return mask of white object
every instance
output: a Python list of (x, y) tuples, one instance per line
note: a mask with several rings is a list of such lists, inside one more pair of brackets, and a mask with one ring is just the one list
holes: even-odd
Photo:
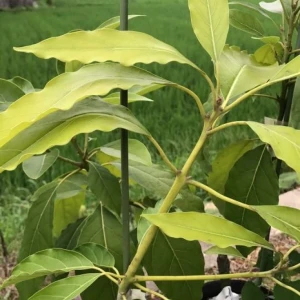
[(210, 300), (239, 300), (241, 299), (239, 295), (233, 292), (232, 293), (231, 287), (225, 287), (218, 296), (215, 297)]
[(280, 0), (275, 0), (277, 1), (270, 2), (266, 2), (264, 1), (259, 3), (259, 5), (265, 10), (274, 13), (279, 13), (279, 14), (283, 13), (283, 8)]

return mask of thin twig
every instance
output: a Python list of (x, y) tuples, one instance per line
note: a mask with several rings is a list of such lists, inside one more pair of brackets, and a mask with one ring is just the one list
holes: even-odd
[(74, 147), (76, 151), (82, 159), (84, 157), (84, 153), (83, 151), (78, 144), (76, 137), (73, 137), (71, 140), (71, 142)]
[(297, 295), (300, 296), (300, 291), (299, 291), (294, 288), (290, 286), (285, 284), (273, 277), (270, 277), (271, 280), (278, 285), (279, 285), (284, 288), (291, 291)]
[(160, 298), (164, 300), (170, 300), (161, 294), (145, 287), (140, 284), (136, 283), (134, 285), (141, 290), (151, 295), (153, 295)]

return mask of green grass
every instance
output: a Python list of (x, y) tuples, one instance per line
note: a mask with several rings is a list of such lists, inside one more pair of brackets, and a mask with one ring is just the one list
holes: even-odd
[[(3, 33), (0, 39), (0, 78), (10, 78), (17, 75), (27, 78), (38, 88), (42, 88), (48, 80), (55, 76), (55, 62), (51, 60), (42, 60), (31, 55), (13, 52), (13, 46), (21, 46), (35, 43), (43, 39), (65, 33), (75, 28), (93, 29), (107, 19), (119, 14), (119, 0), (98, 1), (94, 0), (82, 0), (72, 1), (72, 7), (69, 0), (56, 1), (56, 8), (43, 8), (31, 11), (20, 11), (0, 13), (0, 27)], [(179, 91), (168, 87), (149, 96), (155, 100), (153, 104), (137, 103), (131, 107), (138, 118), (161, 144), (170, 157), (180, 166), (197, 140), (202, 125), (195, 104), (191, 98)], [(146, 32), (165, 42), (171, 44), (206, 71), (211, 77), (212, 73), (212, 65), (209, 57), (203, 50), (195, 37), (190, 22), (187, 1), (155, 0), (131, 0), (130, 5), (130, 14), (144, 14), (148, 16), (130, 21), (130, 29)], [(172, 63), (165, 66), (155, 64), (144, 66), (150, 71), (168, 79), (186, 86), (194, 91), (201, 97), (202, 101), (206, 101), (209, 92), (205, 82), (196, 71), (187, 66)], [(276, 106), (267, 99), (257, 99), (254, 104), (250, 99), (224, 118), (228, 121), (246, 119), (262, 121), (265, 116), (272, 117), (276, 116)], [(212, 138), (209, 144), (210, 148), (206, 152), (210, 160), (216, 151), (232, 142), (252, 134), (243, 128), (235, 128)], [(252, 39), (247, 34), (231, 29), (228, 39), (229, 45), (237, 45), (252, 52), (260, 45), (258, 41)], [(19, 169), (17, 172), (3, 174), (1, 179), (14, 185), (26, 185), (25, 179)], [(119, 137), (119, 132), (92, 135), (98, 138), (95, 144), (103, 144)], [(44, 178), (48, 180), (67, 169), (61, 164)], [(70, 148), (64, 148), (63, 153), (70, 153)], [(267, 29), (270, 34), (275, 34), (271, 27)]]

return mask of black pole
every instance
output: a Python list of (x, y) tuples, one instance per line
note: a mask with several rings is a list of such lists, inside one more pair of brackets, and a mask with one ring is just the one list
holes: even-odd
[[(121, 173), (122, 203), (122, 210), (123, 232), (123, 267), (124, 273), (126, 272), (130, 262), (130, 224), (129, 193), (129, 187), (128, 148), (128, 131), (123, 129), (121, 131)], [(120, 30), (124, 31), (128, 30), (128, 0), (120, 0)], [(122, 106), (128, 107), (128, 91), (121, 90), (120, 95), (121, 95), (120, 100)]]

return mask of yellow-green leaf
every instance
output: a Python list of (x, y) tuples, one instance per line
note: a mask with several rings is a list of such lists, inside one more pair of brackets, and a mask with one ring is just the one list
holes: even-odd
[(196, 36), (203, 47), (208, 53), (214, 61), (217, 61), (225, 45), (229, 28), (229, 9), (228, 0), (190, 0), (188, 1), (191, 18), (192, 25)]
[[(120, 25), (120, 17), (118, 16), (114, 17), (113, 17), (106, 21), (101, 24), (97, 29), (107, 28), (114, 29), (118, 28)], [(128, 20), (130, 20), (137, 17), (141, 17), (145, 15), (128, 15)]]
[[(128, 93), (128, 103), (130, 103), (140, 101), (146, 101), (151, 102), (154, 101), (144, 96), (138, 94), (132, 93)], [(113, 104), (120, 104), (120, 93), (114, 93), (107, 96), (104, 99), (103, 97), (103, 101)]]
[(219, 217), (203, 213), (186, 212), (188, 213), (147, 214), (142, 216), (161, 229), (168, 236), (176, 238), (181, 238), (192, 241), (197, 240), (203, 241), (217, 246), (223, 248), (239, 245), (249, 247), (262, 247), (270, 249), (273, 249), (272, 245), (258, 235), (250, 231), (239, 225)]
[(276, 63), (277, 61), (276, 53), (275, 50), (274, 46), (270, 44), (265, 44), (267, 45), (264, 45), (255, 51), (254, 56), (257, 62), (262, 63), (268, 65), (272, 65)]
[(118, 62), (125, 66), (131, 66), (137, 63), (144, 63), (146, 64), (154, 62), (165, 64), (174, 61), (180, 63), (187, 64), (197, 69), (196, 65), (186, 58), (172, 46), (160, 41), (149, 35), (144, 33), (132, 31), (120, 31), (112, 29), (104, 29), (106, 28), (92, 31), (79, 31), (68, 33), (64, 35), (47, 39), (39, 43), (33, 45), (22, 47), (18, 47), (14, 48), (16, 51), (35, 54), (38, 57), (46, 59), (55, 58), (61, 61), (68, 62), (76, 60), (86, 64), (94, 62), (104, 62), (109, 61)]
[(118, 64), (108, 63), (96, 64), (86, 66), (75, 72), (61, 74), (49, 82), (42, 91), (25, 95), (11, 105), (5, 113), (0, 113), (0, 147), (21, 131), (30, 126), (32, 122), (46, 116), (51, 113), (57, 110), (66, 110), (71, 108), (76, 102), (80, 101), (89, 96), (94, 95), (105, 95), (115, 88), (128, 89), (136, 85), (141, 86), (148, 86), (153, 84), (172, 85), (172, 83), (145, 71), (135, 67), (127, 68)]
[(215, 246), (213, 246), (211, 247), (205, 251), (205, 254), (210, 255), (212, 254), (217, 255), (226, 255), (231, 256), (244, 258), (244, 257), (240, 252), (240, 251), (233, 247), (222, 248)]
[(261, 217), (264, 218), (269, 225), (287, 234), (293, 238), (300, 242), (300, 210), (295, 208), (282, 206), (253, 206)]
[(284, 161), (292, 168), (297, 172), (300, 172), (300, 130), (296, 130), (292, 128), (283, 126), (273, 125), (267, 125), (259, 123), (253, 122), (246, 122), (250, 127), (259, 137), (262, 141), (266, 143), (271, 145), (276, 157)]

